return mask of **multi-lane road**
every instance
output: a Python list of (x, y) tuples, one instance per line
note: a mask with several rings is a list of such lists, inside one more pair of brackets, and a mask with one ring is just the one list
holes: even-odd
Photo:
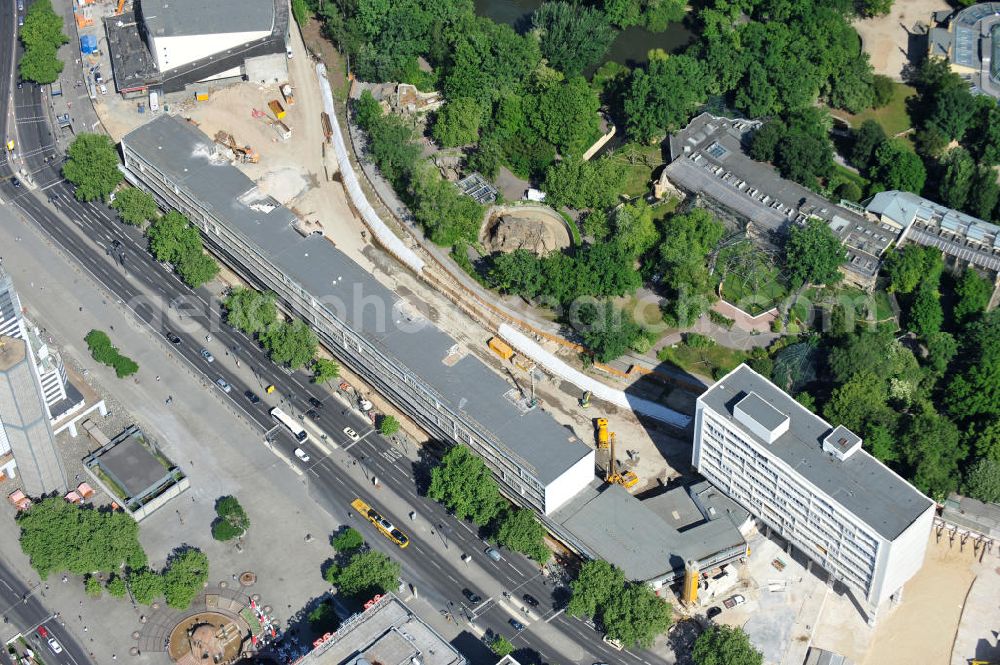
[[(484, 556), (485, 545), (474, 528), (449, 516), (441, 506), (417, 494), (412, 461), (373, 429), (364, 415), (341, 397), (311, 383), (304, 372), (289, 372), (274, 365), (255, 342), (223, 323), (218, 300), (205, 288), (192, 291), (150, 256), (142, 232), (119, 222), (114, 211), (101, 203), (82, 203), (75, 200), (72, 186), (61, 178), (61, 159), (47, 117), (44, 92), (32, 84), (15, 85), (12, 73), (16, 47), (12, 30), (0, 36), (0, 103), (10, 136), (16, 137), (20, 160), (0, 165), (0, 197), (46, 234), (162, 339), (162, 346), (203, 377), (204, 390), (213, 392), (264, 432), (270, 432), (274, 449), (307, 476), (317, 502), (340, 520), (349, 520), (351, 499), (370, 496), (372, 475), (408, 504), (419, 517), (435, 526), (440, 543), (413, 537), (409, 548), (401, 551), (362, 527), (367, 539), (402, 563), (404, 580), (473, 633), (488, 629), (511, 636), (510, 619), (515, 616), (527, 627), (514, 638), (515, 646), (534, 649), (549, 663), (609, 661), (649, 663), (657, 657), (648, 652), (614, 652), (586, 623), (564, 616), (555, 596), (556, 582), (543, 578), (537, 566), (521, 556), (506, 552), (502, 562)], [(295, 441), (269, 417), (268, 408), (277, 406), (302, 419), (313, 440), (304, 446), (312, 459), (307, 463), (294, 457)], [(555, 653), (550, 631), (558, 631), (561, 643), (575, 644), (585, 655)], [(11, 167), (29, 173), (32, 186), (13, 187)], [(378, 505), (390, 520), (405, 527), (410, 515)], [(528, 617), (519, 612), (525, 592), (540, 601)], [(466, 587), (486, 598), (473, 608), (462, 594)], [(249, 389), (264, 399), (255, 405), (243, 396)], [(342, 432), (348, 426), (362, 436), (355, 443)], [(504, 589), (511, 599), (484, 591), (486, 587)], [(221, 378), (233, 388), (225, 394), (214, 383)], [(472, 557), (477, 567), (467, 567), (460, 558), (463, 553)], [(209, 364), (199, 351), (206, 347), (216, 359)], [(477, 579), (472, 570), (485, 570), (492, 580)], [(14, 10), (14, 0), (2, 0), (5, 14)], [(265, 396), (263, 386), (273, 384), (277, 390)], [(181, 340), (176, 345), (167, 338), (168, 330)], [(312, 408), (316, 418), (303, 417)], [(323, 405), (314, 409), (311, 399)]]

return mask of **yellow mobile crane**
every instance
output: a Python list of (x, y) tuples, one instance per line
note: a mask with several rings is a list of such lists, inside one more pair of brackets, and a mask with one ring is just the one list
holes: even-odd
[(615, 432), (610, 432), (610, 459), (607, 467), (606, 482), (621, 485), (627, 489), (634, 487), (639, 482), (639, 478), (634, 472), (630, 470), (623, 473), (618, 470), (615, 454)]

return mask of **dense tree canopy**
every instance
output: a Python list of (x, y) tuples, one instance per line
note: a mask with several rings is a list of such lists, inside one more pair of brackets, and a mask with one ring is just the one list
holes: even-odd
[(770, 121), (757, 133), (751, 146), (750, 154), (754, 159), (773, 162), (783, 176), (813, 189), (819, 189), (819, 179), (827, 177), (833, 169), (833, 147), (829, 137), (829, 118), (816, 108), (810, 108), (790, 114), (786, 120), (776, 119)]
[(115, 572), (123, 566), (140, 569), (148, 560), (138, 539), (138, 525), (132, 517), (120, 511), (106, 512), (70, 503), (58, 496), (43, 499), (32, 506), (31, 510), (17, 514), (17, 523), (20, 528), (20, 544), (31, 565), (43, 580), (53, 573), (65, 571), (81, 575), (94, 572)]
[(547, 562), (551, 556), (551, 551), (544, 545), (543, 540), (546, 534), (546, 530), (539, 522), (532, 510), (512, 507), (503, 511), (499, 519), (495, 535), (497, 542), (511, 549), (525, 554), (534, 560), (543, 564)]
[[(63, 175), (75, 185), (75, 197), (81, 201), (106, 200), (111, 193), (124, 177), (118, 167), (119, 163), (117, 150), (108, 136), (98, 134), (80, 133), (73, 141), (68, 149), (67, 158), (63, 166)], [(39, 6), (37, 2), (33, 7)]]
[(128, 224), (141, 225), (155, 218), (158, 213), (158, 207), (154, 198), (145, 191), (129, 187), (117, 193), (111, 205), (118, 213), (120, 219)]
[(502, 505), (498, 487), (485, 463), (465, 446), (454, 446), (445, 454), (440, 463), (432, 470), (428, 496), (444, 505), (460, 519), (471, 518), (477, 525), (484, 526), (499, 514)]
[(22, 80), (32, 81), (41, 84), (53, 83), (57, 80), (65, 64), (58, 58), (57, 49), (70, 40), (63, 32), (63, 18), (53, 10), (50, 0), (37, 0), (28, 6), (23, 23), (18, 32), (24, 48), (19, 65), (19, 75)]
[(194, 289), (215, 277), (219, 270), (218, 264), (204, 253), (200, 232), (179, 211), (171, 210), (153, 222), (147, 229), (150, 250), (158, 261), (172, 263), (183, 281)]
[(609, 24), (604, 14), (597, 8), (572, 4), (560, 0), (543, 3), (532, 16), (532, 23), (540, 38), (541, 52), (550, 66), (569, 75), (576, 75), (601, 60), (617, 34)]
[(1000, 417), (1000, 310), (994, 309), (968, 326), (962, 340), (959, 371), (948, 386), (944, 396), (949, 412), (957, 418), (984, 417), (995, 418)]
[(579, 209), (610, 207), (616, 202), (625, 184), (625, 169), (620, 162), (604, 157), (588, 161), (564, 160), (546, 170), (544, 185), (547, 193), (557, 205), (562, 204)]
[(268, 352), (272, 361), (295, 369), (305, 366), (314, 358), (318, 343), (315, 333), (301, 320), (296, 319), (289, 322), (276, 323), (260, 335), (261, 343)]
[(841, 241), (833, 232), (825, 221), (811, 217), (804, 225), (794, 225), (790, 227), (789, 234), (784, 247), (786, 268), (793, 284), (831, 284), (840, 280), (839, 266), (845, 262), (845, 254)]
[(215, 508), (217, 516), (211, 526), (213, 538), (220, 541), (227, 541), (244, 535), (250, 526), (250, 520), (245, 510), (236, 498), (232, 496), (223, 496), (216, 501)]
[(276, 297), (273, 292), (261, 292), (242, 286), (237, 286), (232, 288), (230, 292), (225, 298), (223, 302), (226, 312), (226, 320), (230, 325), (251, 336), (264, 332), (274, 325), (277, 320)]
[(704, 102), (710, 83), (705, 67), (696, 58), (685, 55), (674, 55), (667, 57), (654, 57), (646, 69), (638, 68), (633, 71), (623, 102), (629, 136), (637, 141), (645, 143), (662, 137), (665, 132), (675, 131), (686, 124), (697, 107)]
[(209, 570), (209, 562), (207, 556), (197, 548), (185, 547), (177, 551), (168, 559), (166, 567), (162, 574), (163, 586), (163, 592), (167, 603), (170, 607), (181, 610), (187, 609), (198, 594), (202, 592), (204, 585), (208, 578)]
[(741, 628), (723, 625), (713, 625), (696, 639), (692, 653), (692, 657), (695, 665), (763, 665), (763, 655), (751, 643), (746, 633)]
[(338, 591), (349, 597), (364, 599), (396, 589), (399, 584), (400, 565), (381, 552), (369, 550), (356, 552), (344, 567), (330, 566), (327, 570), (327, 581), (337, 586)]
[(723, 224), (709, 212), (701, 208), (695, 208), (686, 214), (677, 214), (667, 218), (663, 225), (662, 241), (658, 248), (659, 256), (656, 268), (660, 275), (660, 284), (667, 292), (669, 300), (665, 307), (665, 317), (681, 326), (689, 325), (705, 312), (714, 299), (713, 283), (707, 267), (706, 258), (724, 236)]
[(897, 139), (889, 139), (876, 148), (873, 158), (871, 173), (871, 178), (886, 190), (900, 190), (912, 192), (919, 194), (923, 189), (926, 178), (926, 169), (920, 158)]

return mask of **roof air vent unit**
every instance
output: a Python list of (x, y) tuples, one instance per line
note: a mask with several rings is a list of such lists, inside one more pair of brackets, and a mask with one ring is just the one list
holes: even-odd
[(772, 443), (787, 431), (789, 427), (789, 417), (776, 409), (760, 397), (755, 392), (750, 392), (735, 405), (734, 414), (736, 420), (745, 426), (755, 435), (768, 443)]

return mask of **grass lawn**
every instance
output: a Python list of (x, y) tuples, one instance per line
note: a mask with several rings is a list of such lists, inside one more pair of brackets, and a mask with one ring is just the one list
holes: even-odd
[(95, 474), (115, 496), (111, 498), (115, 499), (120, 503), (125, 503), (130, 497), (126, 494), (125, 490), (100, 469), (100, 467), (96, 465), (90, 468)]
[(912, 127), (912, 123), (908, 115), (906, 105), (907, 99), (915, 95), (916, 91), (914, 87), (899, 82), (895, 84), (895, 93), (891, 102), (885, 107), (878, 109), (869, 109), (856, 115), (852, 115), (838, 110), (837, 115), (845, 118), (853, 128), (859, 127), (865, 120), (872, 119), (878, 121), (889, 136), (895, 135)]
[(746, 311), (752, 316), (756, 316), (772, 308), (787, 295), (787, 289), (776, 279), (769, 280), (756, 289), (734, 274), (728, 274), (723, 284), (722, 291), (723, 298), (728, 302)]
[(672, 364), (683, 370), (717, 379), (730, 371), (750, 357), (748, 353), (738, 349), (733, 349), (718, 345), (706, 348), (693, 348), (681, 342), (674, 347), (667, 346), (659, 351), (658, 357), (660, 361)]
[(662, 148), (658, 145), (648, 146), (631, 143), (617, 149), (611, 158), (625, 165), (627, 174), (626, 183), (623, 193), (630, 197), (643, 196), (651, 191), (651, 183), (653, 170), (663, 164)]

